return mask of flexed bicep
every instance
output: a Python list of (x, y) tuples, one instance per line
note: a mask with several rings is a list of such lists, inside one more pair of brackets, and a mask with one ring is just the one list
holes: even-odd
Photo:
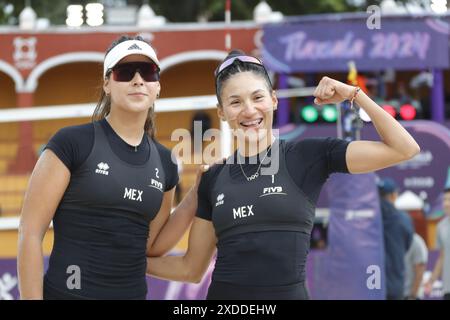
[(396, 164), (406, 160), (405, 156), (396, 150), (381, 142), (373, 141), (352, 141), (349, 145), (346, 152), (346, 161), (349, 172), (354, 174), (371, 172), (385, 168)]

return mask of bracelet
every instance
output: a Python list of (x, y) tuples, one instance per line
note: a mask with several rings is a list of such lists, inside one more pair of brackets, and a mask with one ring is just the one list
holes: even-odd
[(354, 93), (352, 98), (350, 100), (350, 109), (352, 110), (354, 109), (353, 104), (354, 101), (358, 94), (361, 89), (360, 87), (356, 87), (356, 89)]

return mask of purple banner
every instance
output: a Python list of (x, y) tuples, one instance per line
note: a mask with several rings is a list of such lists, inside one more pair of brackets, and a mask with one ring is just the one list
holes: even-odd
[(381, 216), (377, 189), (374, 174), (355, 175), (335, 174), (330, 179), (328, 183), (328, 194), (330, 201), (330, 216), (328, 232), (328, 247), (320, 262), (316, 262), (317, 267), (314, 271), (314, 295), (316, 299), (375, 299), (379, 300), (385, 297), (383, 233)]
[[(431, 121), (414, 121), (412, 122), (404, 122), (403, 124), (416, 140), (421, 147), (421, 153), (409, 161), (390, 168), (385, 169), (379, 172), (379, 176), (389, 176), (396, 180), (401, 188), (400, 192), (407, 190), (411, 190), (416, 194), (422, 196), (431, 206), (430, 210), (426, 213), (430, 216), (439, 217), (443, 215), (442, 208), (442, 197), (443, 191), (447, 177), (447, 172), (450, 165), (450, 129)], [(374, 138), (377, 134), (372, 126), (364, 131), (363, 138), (368, 139)]]
[(14, 300), (18, 299), (19, 295), (18, 287), (17, 266), (16, 259), (4, 259), (0, 258), (0, 300)]
[(271, 70), (282, 73), (334, 71), (348, 71), (348, 61), (355, 61), (358, 70), (371, 71), (392, 68), (399, 70), (413, 70), (428, 68), (449, 68), (448, 33), (449, 28), (440, 26), (443, 22), (437, 23), (433, 18), (393, 19), (381, 17), (381, 29), (369, 29), (366, 24), (366, 19), (355, 19), (351, 21), (320, 21), (265, 25), (263, 38), (264, 48), (262, 53), (264, 62)]
[[(329, 263), (334, 251), (335, 256), (339, 248), (330, 244), (326, 250), (313, 250), (309, 253), (306, 267), (307, 281), (309, 292), (312, 299), (329, 299), (332, 294), (336, 294), (336, 281), (342, 284), (340, 279), (341, 274), (334, 274), (336, 278), (330, 278), (332, 274)], [(201, 300), (205, 299), (210, 280), (213, 264), (211, 264), (203, 280), (198, 284), (191, 284), (176, 282), (165, 281), (152, 278), (147, 279), (149, 293), (146, 299), (153, 300)], [(18, 299), (19, 297), (16, 259), (12, 259), (0, 258), (0, 300)], [(430, 276), (438, 256), (438, 251), (430, 251), (426, 274), (424, 276), (424, 280)], [(426, 299), (442, 299), (442, 281), (436, 281), (432, 294)], [(350, 270), (362, 269), (354, 266), (353, 258), (341, 266), (343, 275), (348, 274)], [(341, 295), (336, 299), (346, 299), (350, 297), (346, 290), (350, 283), (346, 283), (340, 289)], [(359, 284), (355, 281), (360, 281), (365, 279), (356, 280), (356, 278), (351, 278), (351, 284)], [(357, 242), (355, 236), (351, 236), (351, 241)], [(333, 293), (327, 293), (327, 289), (333, 289)], [(364, 299), (364, 297), (352, 297), (355, 299)]]
[[(147, 297), (148, 300), (204, 300), (207, 294), (207, 290), (209, 285), (214, 264), (214, 262), (210, 264), (210, 265), (201, 282), (196, 284), (162, 280), (150, 277), (147, 277), (148, 292)], [(19, 299), (17, 268), (17, 263), (16, 259), (12, 259), (0, 258), (0, 300), (15, 300)], [(46, 270), (48, 263), (48, 257), (44, 257), (44, 267)]]

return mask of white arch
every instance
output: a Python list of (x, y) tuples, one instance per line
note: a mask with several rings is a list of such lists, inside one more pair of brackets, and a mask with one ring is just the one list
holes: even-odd
[(186, 62), (204, 60), (222, 60), (226, 57), (227, 53), (226, 51), (214, 50), (200, 50), (196, 51), (190, 51), (184, 52), (177, 54), (172, 55), (161, 60), (160, 63), (162, 72), (163, 72), (173, 66), (179, 64)]
[(36, 89), (38, 84), (38, 80), (41, 75), (48, 70), (56, 66), (69, 63), (76, 62), (99, 62), (103, 63), (104, 53), (96, 52), (75, 52), (73, 53), (68, 53), (55, 56), (48, 59), (42, 62), (33, 69), (25, 83), (25, 87), (24, 88), (26, 92), (34, 92)]
[(7, 62), (0, 60), (0, 70), (10, 76), (13, 80), (15, 84), (15, 88), (16, 92), (19, 92), (23, 90), (24, 86), (24, 80), (22, 76), (18, 70)]

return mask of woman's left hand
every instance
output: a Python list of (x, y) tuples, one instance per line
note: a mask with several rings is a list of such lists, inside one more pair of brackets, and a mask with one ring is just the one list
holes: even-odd
[(349, 85), (325, 76), (320, 81), (313, 94), (315, 98), (314, 103), (319, 105), (330, 104), (337, 104), (343, 101), (352, 99), (356, 89), (356, 87)]

